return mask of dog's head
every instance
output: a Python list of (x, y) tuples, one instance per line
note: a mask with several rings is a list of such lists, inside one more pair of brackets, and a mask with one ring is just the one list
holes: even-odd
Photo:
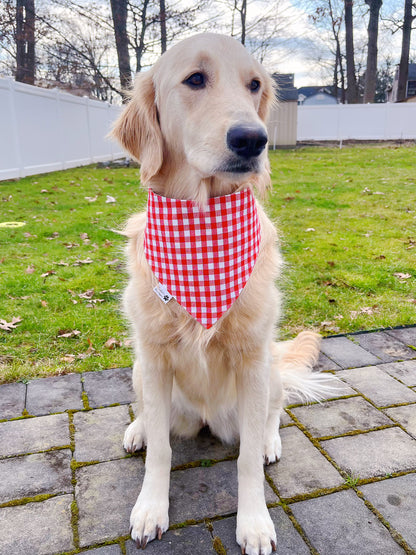
[[(251, 180), (262, 184), (268, 179), (267, 142), (266, 120), (275, 95), (272, 80), (263, 67), (234, 39), (218, 34), (201, 34), (185, 40), (175, 46), (163, 55), (151, 70), (138, 74), (130, 101), (115, 124), (113, 134), (130, 154), (141, 163), (142, 181), (147, 184), (159, 183), (158, 190), (170, 196), (199, 197), (188, 189), (213, 178), (224, 183), (240, 184)], [(176, 191), (165, 191), (162, 186), (163, 182), (176, 183)]]

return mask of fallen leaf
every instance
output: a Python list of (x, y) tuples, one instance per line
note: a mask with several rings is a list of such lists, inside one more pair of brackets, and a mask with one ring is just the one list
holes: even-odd
[(49, 240), (52, 240), (57, 238), (59, 237), (59, 233), (57, 232), (53, 232), (51, 236), (46, 238)]
[(42, 274), (41, 273), (41, 277), (45, 278), (44, 279), (44, 283), (46, 280), (46, 278), (52, 275), (56, 275), (56, 272), (52, 270), (50, 270), (46, 272)]
[(41, 306), (43, 307), (47, 307), (48, 305), (47, 301), (43, 300), (41, 300)]
[(18, 326), (16, 325), (22, 321), (23, 320), (19, 317), (13, 317), (11, 322), (7, 322), (6, 320), (2, 319), (0, 319), (0, 329), (4, 330), (5, 331), (10, 332)]
[(110, 195), (107, 195), (106, 201), (104, 202), (109, 203), (116, 203), (116, 199)]
[(358, 316), (364, 314), (368, 315), (372, 315), (375, 313), (379, 312), (378, 306), (376, 305), (375, 305), (371, 307), (363, 307), (356, 311), (350, 311), (350, 315), (352, 319), (354, 319)]
[(60, 358), (61, 363), (62, 362), (68, 362), (73, 363), (75, 360), (75, 355), (71, 354), (67, 354)]
[(54, 262), (55, 265), (62, 266), (69, 266), (69, 263), (63, 262), (65, 261), (62, 261), (58, 262)]
[(71, 265), (74, 266), (80, 266), (84, 264), (89, 264), (93, 263), (93, 260), (89, 257), (87, 257), (87, 258), (83, 260), (79, 259)]
[(93, 298), (95, 292), (94, 289), (91, 289), (79, 294), (78, 295), (79, 298), (88, 299), (92, 299), (92, 296)]
[(394, 276), (395, 277), (401, 281), (407, 280), (408, 279), (412, 277), (412, 275), (407, 273), (404, 273), (398, 272), (393, 274)]
[(315, 232), (316, 231), (315, 228), (308, 228), (307, 227), (306, 232)]
[(62, 338), (69, 338), (76, 337), (81, 334), (81, 332), (77, 330), (74, 330), (62, 329), (58, 331), (57, 336), (57, 337)]
[(87, 197), (83, 197), (89, 202), (91, 202), (91, 203), (96, 201), (98, 197), (97, 195), (93, 197), (85, 196)]
[(107, 340), (104, 345), (105, 348), (112, 350), (117, 347), (121, 346), (121, 342), (116, 340), (114, 337), (112, 337)]
[(111, 261), (107, 262), (106, 263), (107, 266), (115, 265), (121, 261), (117, 258)]
[(28, 274), (33, 274), (35, 270), (34, 266), (32, 265), (30, 265), (26, 268), (25, 273)]

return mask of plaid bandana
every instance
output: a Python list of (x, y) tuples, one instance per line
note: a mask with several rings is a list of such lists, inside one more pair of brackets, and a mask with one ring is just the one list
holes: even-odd
[(210, 328), (231, 306), (243, 289), (252, 271), (259, 251), (260, 239), (260, 223), (252, 190), (248, 189), (228, 195), (209, 199), (207, 210), (201, 211), (192, 201), (168, 198), (157, 195), (149, 188), (144, 246), (144, 251), (148, 262), (160, 284), (154, 290), (165, 303), (173, 297), (196, 319), (206, 328)]

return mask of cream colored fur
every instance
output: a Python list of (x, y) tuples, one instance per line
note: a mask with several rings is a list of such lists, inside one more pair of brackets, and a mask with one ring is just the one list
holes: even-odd
[[(146, 470), (142, 489), (131, 515), (131, 536), (141, 548), (168, 528), (168, 503), (171, 450), (169, 442), (170, 431), (185, 437), (195, 436), (206, 423), (222, 441), (231, 442), (239, 438), (237, 540), (245, 554), (268, 555), (276, 546), (275, 530), (265, 503), (263, 464), (276, 461), (280, 456), (279, 419), (285, 396), (291, 390), (306, 398), (318, 398), (325, 388), (321, 376), (310, 372), (318, 354), (319, 337), (306, 331), (293, 341), (282, 344), (274, 343), (275, 324), (280, 314), (280, 295), (275, 286), (281, 266), (274, 227), (260, 206), (261, 244), (257, 261), (247, 284), (229, 311), (207, 331), (173, 299), (165, 305), (152, 290), (157, 282), (144, 256), (143, 241), (146, 214), (134, 215), (125, 229), (129, 240), (127, 255), (130, 279), (124, 294), (124, 309), (132, 325), (136, 359), (133, 370), (133, 381), (138, 400), (138, 416), (125, 433), (124, 446), (129, 453), (147, 445)], [(113, 134), (141, 164), (142, 182), (157, 193), (174, 198), (191, 199), (203, 207), (209, 197), (227, 194), (246, 187), (255, 187), (262, 195), (270, 179), (266, 149), (259, 155), (258, 168), (250, 174), (223, 171), (230, 154), (226, 141), (227, 130), (240, 122), (264, 127), (274, 94), (271, 78), (238, 42), (220, 35), (204, 34), (183, 41), (164, 54), (150, 71), (138, 75), (130, 100), (114, 127)], [(197, 91), (183, 82), (196, 71), (206, 75), (207, 86)], [(254, 92), (248, 87), (254, 78), (260, 82), (260, 89)]]

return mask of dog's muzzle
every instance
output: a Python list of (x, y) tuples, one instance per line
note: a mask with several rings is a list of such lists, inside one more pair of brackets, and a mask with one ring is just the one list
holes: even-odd
[(267, 134), (263, 127), (247, 125), (239, 125), (230, 128), (227, 134), (227, 145), (230, 150), (246, 161), (259, 156), (265, 148), (268, 139)]

